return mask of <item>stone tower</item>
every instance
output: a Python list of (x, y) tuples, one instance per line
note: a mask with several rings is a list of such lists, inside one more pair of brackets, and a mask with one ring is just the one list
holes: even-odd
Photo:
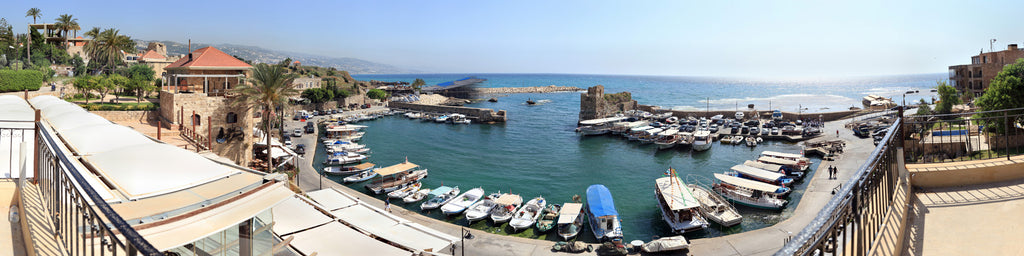
[(631, 99), (631, 94), (628, 92), (623, 92), (612, 94), (605, 94), (603, 85), (596, 85), (598, 86), (589, 87), (587, 93), (581, 94), (580, 112), (579, 117), (580, 121), (585, 120), (602, 118), (611, 116), (617, 113), (621, 113), (627, 111), (637, 109), (637, 102)]
[(147, 52), (148, 50), (152, 50), (156, 51), (159, 55), (167, 56), (167, 52), (166, 45), (162, 43), (156, 42), (150, 42), (147, 47)]

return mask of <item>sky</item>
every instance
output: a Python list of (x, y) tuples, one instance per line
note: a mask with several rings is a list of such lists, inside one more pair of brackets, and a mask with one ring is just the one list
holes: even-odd
[(0, 16), (15, 26), (15, 33), (23, 33), (30, 20), (24, 13), (33, 6), (42, 10), (42, 21), (51, 22), (61, 14), (72, 14), (83, 28), (116, 28), (135, 39), (250, 45), (279, 50), (339, 57), (350, 57), (428, 72), (447, 73), (559, 73), (800, 78), (946, 73), (950, 65), (964, 64), (981, 51), (989, 51), (989, 39), (996, 39), (994, 50), (1004, 50), (1010, 42), (1024, 45), (1024, 25), (1019, 19), (1024, 1), (652, 1), (221, 1), (33, 1), (13, 0), (0, 7)]

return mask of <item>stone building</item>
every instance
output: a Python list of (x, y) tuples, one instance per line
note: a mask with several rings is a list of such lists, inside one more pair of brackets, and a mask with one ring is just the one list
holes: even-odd
[(147, 46), (147, 50), (137, 57), (137, 62), (151, 67), (154, 71), (154, 79), (160, 79), (166, 75), (166, 71), (165, 68), (180, 58), (181, 57), (167, 57), (166, 46), (162, 43), (152, 42)]
[(247, 166), (252, 161), (253, 127), (253, 111), (242, 106), (231, 106), (231, 96), (228, 91), (243, 82), (253, 68), (248, 64), (212, 47), (206, 47), (194, 51), (166, 67), (164, 77), (167, 82), (161, 87), (160, 98), (160, 114), (163, 121), (212, 139), (210, 150), (219, 155), (230, 159), (243, 166)]
[(1012, 64), (1018, 59), (1024, 58), (1024, 50), (1018, 48), (1018, 44), (1009, 44), (1006, 50), (984, 53), (971, 57), (971, 64), (949, 66), (949, 75), (950, 85), (956, 88), (961, 93), (970, 93), (976, 97), (981, 96), (988, 87), (992, 79), (1002, 70), (1005, 65)]
[(299, 77), (293, 80), (293, 84), (295, 85), (295, 89), (300, 90), (315, 88), (321, 88), (321, 79), (317, 77), (310, 76), (308, 77)]
[(631, 94), (628, 92), (623, 92), (612, 94), (605, 94), (603, 85), (596, 85), (598, 86), (589, 87), (587, 92), (581, 94), (581, 98), (579, 118), (581, 120), (597, 119), (611, 116), (615, 114), (637, 109), (637, 101), (631, 99)]

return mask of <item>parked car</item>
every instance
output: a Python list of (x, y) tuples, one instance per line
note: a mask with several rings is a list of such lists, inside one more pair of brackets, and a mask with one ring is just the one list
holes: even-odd
[(305, 154), (305, 145), (303, 144), (297, 144), (295, 148), (295, 152), (298, 154), (303, 155)]
[(297, 121), (301, 119), (301, 116), (299, 115), (294, 115), (293, 118), (294, 121)]
[(287, 136), (283, 138), (283, 142), (285, 145), (286, 146), (290, 146), (292, 145), (292, 141), (291, 141), (290, 137), (287, 137)]
[(304, 134), (303, 133), (302, 129), (298, 129), (298, 128), (293, 131), (293, 136), (296, 137), (300, 137)]

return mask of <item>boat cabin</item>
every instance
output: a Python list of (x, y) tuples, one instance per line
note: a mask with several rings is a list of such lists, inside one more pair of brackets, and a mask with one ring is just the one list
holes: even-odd
[(371, 183), (366, 185), (366, 188), (376, 193), (381, 193), (377, 191), (382, 191), (392, 187), (398, 186), (419, 180), (423, 176), (417, 175), (416, 176), (419, 166), (410, 162), (404, 162), (398, 164), (386, 167), (374, 169), (374, 172), (378, 174), (378, 178)]
[(615, 238), (622, 238), (621, 224), (609, 190), (603, 185), (597, 185), (591, 185), (587, 190), (587, 210), (590, 220), (591, 228), (595, 236), (599, 240), (609, 240)]
[(663, 218), (674, 233), (682, 233), (699, 230), (704, 228), (708, 225), (699, 214), (699, 210), (700, 204), (685, 184), (677, 176), (671, 175), (672, 176), (655, 179), (657, 187), (656, 193)]

